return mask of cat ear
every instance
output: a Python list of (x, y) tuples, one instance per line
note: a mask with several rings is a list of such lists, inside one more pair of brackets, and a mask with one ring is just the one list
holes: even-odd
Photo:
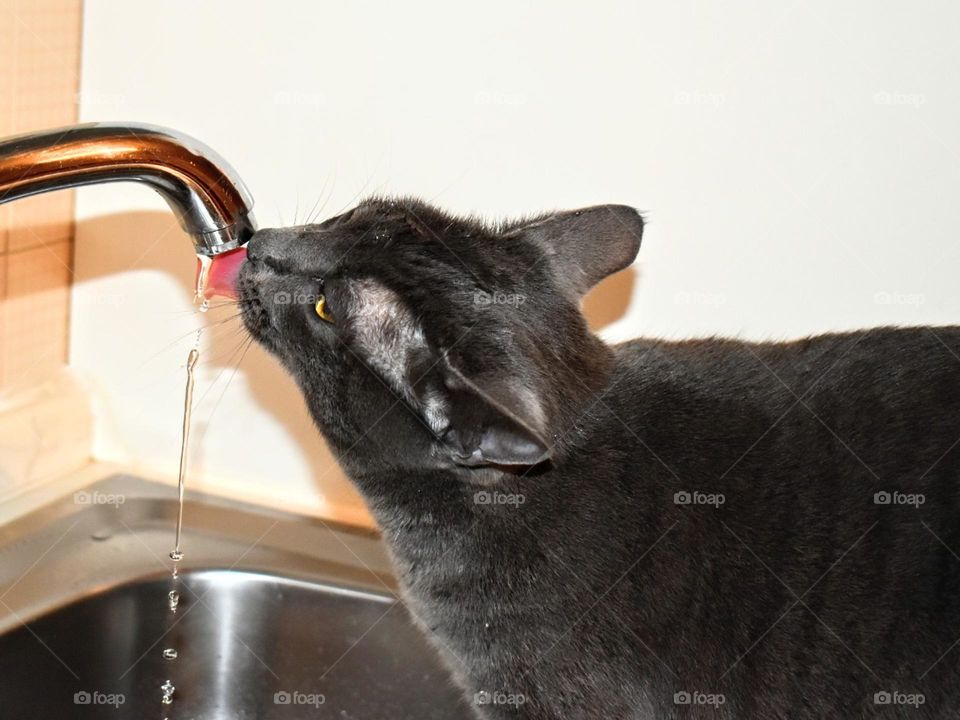
[(588, 290), (605, 277), (626, 267), (635, 259), (640, 247), (644, 224), (642, 216), (632, 207), (620, 205), (601, 205), (555, 214), (522, 227), (520, 231), (525, 238), (535, 243), (546, 254), (565, 293), (577, 302)]
[(495, 465), (512, 466), (532, 466), (549, 458), (551, 450), (544, 437), (543, 421), (544, 413), (534, 394), (510, 380), (471, 380), (444, 359), (443, 388), (432, 391), (434, 406), (439, 408), (445, 425), (440, 438), (451, 459), (457, 464), (467, 466)]

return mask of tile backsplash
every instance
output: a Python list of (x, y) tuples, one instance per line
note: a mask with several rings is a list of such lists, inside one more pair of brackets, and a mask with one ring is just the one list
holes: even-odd
[[(55, 192), (0, 206), (0, 390), (28, 386), (44, 380), (66, 364), (69, 311), (69, 288), (72, 277), (73, 235), (73, 192)], [(0, 0), (0, 137), (76, 123), (78, 110), (79, 72), (82, 3), (78, 0)]]

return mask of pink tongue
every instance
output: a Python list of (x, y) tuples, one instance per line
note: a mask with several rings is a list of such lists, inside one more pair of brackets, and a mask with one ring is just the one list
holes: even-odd
[[(214, 256), (210, 265), (209, 274), (204, 294), (204, 300), (217, 295), (237, 300), (238, 294), (236, 282), (241, 267), (247, 256), (246, 247), (241, 248)], [(198, 276), (201, 267), (198, 260)]]

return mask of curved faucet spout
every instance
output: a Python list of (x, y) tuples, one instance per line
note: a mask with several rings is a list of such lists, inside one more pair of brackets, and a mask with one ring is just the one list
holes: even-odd
[(132, 123), (91, 123), (24, 135), (0, 141), (0, 204), (47, 191), (117, 181), (133, 181), (149, 185), (163, 196), (177, 217), (181, 226), (192, 238), (198, 255), (213, 256), (235, 249), (246, 243), (256, 228), (251, 197), (235, 172), (222, 158), (204, 144), (179, 132), (152, 125)]

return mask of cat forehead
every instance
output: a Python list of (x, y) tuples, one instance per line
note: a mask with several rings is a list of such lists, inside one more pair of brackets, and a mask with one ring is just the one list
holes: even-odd
[(475, 216), (455, 215), (419, 199), (410, 197), (388, 198), (377, 197), (364, 200), (350, 210), (319, 225), (321, 229), (342, 229), (376, 233), (376, 227), (385, 232), (403, 228), (424, 239), (438, 239), (450, 234), (464, 236), (475, 236), (494, 230), (494, 226)]

